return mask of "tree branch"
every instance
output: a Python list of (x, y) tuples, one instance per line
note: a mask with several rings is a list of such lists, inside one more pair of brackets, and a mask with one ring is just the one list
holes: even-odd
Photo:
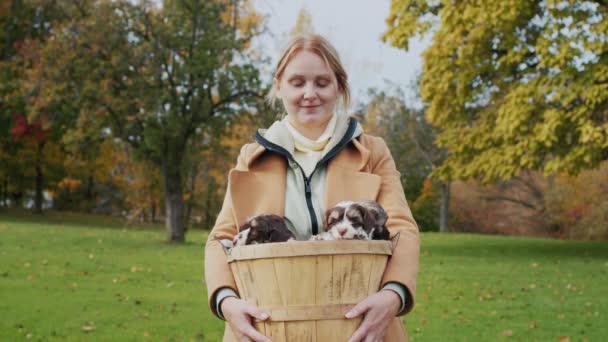
[(506, 196), (501, 195), (498, 195), (494, 196), (481, 196), (481, 198), (490, 201), (505, 201), (521, 205), (530, 209), (534, 210), (538, 210), (535, 206), (531, 204), (524, 201)]

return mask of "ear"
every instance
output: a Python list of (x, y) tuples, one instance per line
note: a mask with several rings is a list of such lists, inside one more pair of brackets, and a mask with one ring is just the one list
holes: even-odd
[(390, 240), (390, 233), (386, 227), (382, 226), (376, 226), (373, 234), (371, 238), (373, 240)]
[(249, 229), (249, 233), (248, 233), (245, 244), (248, 245), (249, 245), (251, 241), (253, 241), (257, 239), (259, 234), (258, 229), (252, 227), (252, 228)]
[(376, 222), (377, 222), (375, 213), (371, 210), (369, 210), (365, 207), (361, 207), (361, 209), (363, 220), (364, 225), (366, 230), (370, 230), (376, 226)]
[(341, 214), (341, 210), (343, 210), (343, 208), (335, 207), (330, 209), (325, 212), (324, 221), (324, 231), (328, 231), (329, 230), (329, 226), (340, 219)]

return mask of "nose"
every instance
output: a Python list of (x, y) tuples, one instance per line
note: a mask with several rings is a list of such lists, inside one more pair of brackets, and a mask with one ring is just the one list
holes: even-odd
[(338, 232), (341, 236), (345, 234), (347, 230), (346, 228), (340, 227), (339, 229), (338, 227)]
[(305, 89), (303, 97), (304, 99), (309, 100), (315, 99), (317, 97), (316, 90), (315, 91), (314, 85), (310, 84), (306, 86)]

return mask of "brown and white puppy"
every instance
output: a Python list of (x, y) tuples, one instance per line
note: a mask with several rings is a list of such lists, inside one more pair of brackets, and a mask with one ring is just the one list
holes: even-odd
[(389, 231), (385, 226), (387, 215), (382, 207), (374, 201), (366, 201), (352, 202), (348, 201), (338, 203), (335, 207), (328, 209), (325, 214), (325, 219), (324, 232), (311, 238), (311, 240), (350, 240), (354, 239), (369, 240), (389, 240)]
[(235, 237), (233, 241), (233, 246), (237, 246), (266, 243), (283, 242), (295, 239), (295, 235), (288, 229), (287, 225), (289, 221), (285, 218), (271, 214), (264, 214), (249, 218), (240, 228), (240, 232)]
[(356, 202), (360, 205), (367, 209), (370, 213), (373, 218), (374, 223), (370, 235), (370, 239), (375, 240), (390, 240), (390, 233), (386, 227), (386, 223), (388, 219), (388, 216), (386, 212), (378, 202), (371, 200), (363, 200)]

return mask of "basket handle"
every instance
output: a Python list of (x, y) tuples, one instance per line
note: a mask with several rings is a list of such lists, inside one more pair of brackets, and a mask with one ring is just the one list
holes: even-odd
[(391, 250), (393, 253), (398, 243), (400, 235), (401, 232), (398, 232), (390, 239), (392, 246)]
[(225, 246), (221, 241), (221, 239), (219, 239), (215, 236), (212, 238), (219, 243), (227, 257), (229, 257), (231, 255), (232, 249)]

